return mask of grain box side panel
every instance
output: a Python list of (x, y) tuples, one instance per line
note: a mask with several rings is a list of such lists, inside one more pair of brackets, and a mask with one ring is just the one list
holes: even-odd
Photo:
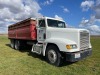
[(28, 26), (23, 26), (19, 28), (16, 29), (16, 38), (18, 39), (31, 40), (30, 25), (26, 25)]
[(14, 38), (12, 39), (16, 38), (16, 33), (15, 29), (10, 29), (12, 30), (8, 30), (8, 38)]
[(8, 38), (9, 38), (13, 39), (11, 38), (16, 39), (31, 40), (36, 40), (36, 21), (31, 19), (27, 19), (25, 20), (24, 20), (15, 24), (9, 26), (8, 29)]

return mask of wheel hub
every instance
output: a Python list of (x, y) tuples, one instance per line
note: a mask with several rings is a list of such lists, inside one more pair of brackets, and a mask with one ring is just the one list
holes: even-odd
[(51, 63), (55, 63), (57, 59), (57, 55), (55, 51), (54, 50), (50, 50), (48, 53), (48, 57)]

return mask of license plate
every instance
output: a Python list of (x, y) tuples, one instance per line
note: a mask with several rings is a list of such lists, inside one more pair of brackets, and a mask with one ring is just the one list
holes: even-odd
[(75, 58), (80, 58), (80, 53), (76, 53), (75, 56)]

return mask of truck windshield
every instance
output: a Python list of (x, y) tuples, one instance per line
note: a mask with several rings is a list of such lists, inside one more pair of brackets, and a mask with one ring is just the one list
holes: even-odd
[(66, 28), (65, 23), (66, 22), (59, 21), (57, 20), (47, 19), (48, 25), (49, 27), (53, 27), (62, 28)]

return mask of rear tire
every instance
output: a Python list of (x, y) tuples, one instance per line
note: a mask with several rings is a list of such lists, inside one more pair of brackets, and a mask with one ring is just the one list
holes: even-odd
[(15, 42), (12, 38), (10, 41), (10, 45), (12, 49), (13, 48), (14, 50), (15, 46)]
[(15, 40), (15, 48), (16, 50), (20, 50), (21, 48), (21, 44), (19, 40)]
[(61, 53), (60, 53), (58, 48), (56, 46), (52, 45), (51, 45), (47, 48), (46, 55), (47, 62), (55, 66), (60, 66), (62, 63), (62, 58)]

